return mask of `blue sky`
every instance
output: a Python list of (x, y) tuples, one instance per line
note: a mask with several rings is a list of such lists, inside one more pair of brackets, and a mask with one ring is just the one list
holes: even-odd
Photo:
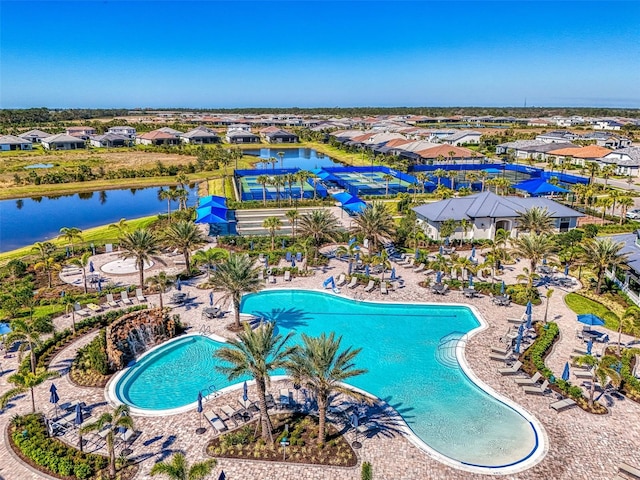
[(274, 2), (227, 1), (183, 2), (161, 1), (97, 1), (37, 2), (0, 0), (0, 108), (53, 107), (173, 107), (202, 108), (298, 106), (523, 106), (526, 97), (528, 106), (589, 106), (640, 107), (640, 1), (601, 2), (531, 1), (516, 2), (326, 1)]

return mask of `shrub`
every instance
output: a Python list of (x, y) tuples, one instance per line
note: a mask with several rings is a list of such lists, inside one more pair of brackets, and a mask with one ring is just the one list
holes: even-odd
[(225, 447), (229, 447), (237, 445), (245, 445), (251, 443), (255, 440), (252, 426), (247, 425), (237, 431), (233, 432), (227, 434), (222, 437), (222, 443)]
[(372, 466), (370, 462), (363, 462), (362, 466), (361, 475), (361, 479), (364, 480), (372, 480)]
[(519, 305), (526, 305), (530, 300), (533, 305), (540, 305), (541, 302), (538, 290), (535, 288), (530, 288), (526, 285), (522, 284), (515, 284), (517, 285), (512, 285), (507, 288), (506, 292), (511, 296), (511, 300), (515, 303)]

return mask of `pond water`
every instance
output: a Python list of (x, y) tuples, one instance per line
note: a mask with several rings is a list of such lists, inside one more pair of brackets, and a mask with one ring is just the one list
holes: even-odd
[(24, 169), (45, 169), (52, 168), (53, 166), (53, 164), (47, 164), (39, 163), (37, 164), (33, 164), (25, 166)]
[[(71, 195), (40, 197), (0, 201), (0, 253), (29, 245), (35, 242), (48, 240), (57, 237), (61, 227), (75, 227), (84, 229), (117, 222), (122, 218), (130, 219), (167, 212), (167, 201), (158, 199), (158, 187), (150, 188), (97, 191)], [(188, 206), (194, 205), (197, 201), (197, 187), (189, 188)], [(178, 207), (177, 202), (172, 202), (172, 211)]]
[[(259, 162), (255, 164), (255, 169), (288, 168), (299, 168), (307, 170), (323, 167), (342, 166), (329, 157), (313, 149), (305, 148), (263, 148), (259, 150), (245, 150), (244, 154), (256, 156), (262, 159), (276, 158), (277, 163), (273, 164), (266, 162)], [(279, 152), (285, 153), (282, 159), (278, 155)]]

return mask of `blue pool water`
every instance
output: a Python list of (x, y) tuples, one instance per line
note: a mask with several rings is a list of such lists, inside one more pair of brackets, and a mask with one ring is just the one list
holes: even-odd
[[(256, 169), (287, 168), (299, 168), (307, 170), (323, 167), (342, 166), (341, 164), (335, 162), (329, 157), (313, 149), (305, 148), (265, 148), (258, 150), (245, 150), (244, 153), (248, 155), (255, 155), (262, 159), (268, 159), (272, 157), (279, 161), (274, 165), (267, 162), (258, 162), (254, 165)], [(281, 162), (278, 152), (283, 152), (284, 156)]]
[[(467, 464), (494, 467), (515, 464), (530, 456), (537, 447), (537, 435), (530, 422), (514, 409), (489, 395), (472, 382), (458, 365), (455, 355), (455, 344), (462, 335), (479, 326), (479, 322), (468, 308), (460, 306), (404, 304), (383, 304), (359, 302), (318, 292), (295, 290), (276, 290), (245, 296), (241, 310), (276, 322), (280, 332), (296, 331), (315, 336), (323, 332), (335, 332), (343, 337), (342, 346), (362, 347), (356, 366), (368, 369), (368, 373), (348, 382), (383, 399), (401, 414), (415, 434), (432, 449), (450, 458)], [(169, 344), (166, 351), (158, 350), (130, 369), (118, 384), (118, 396), (123, 402), (142, 408), (154, 409), (173, 408), (195, 402), (197, 392), (212, 386), (220, 389), (230, 383), (216, 371), (212, 354), (221, 344), (205, 338), (196, 336)]]

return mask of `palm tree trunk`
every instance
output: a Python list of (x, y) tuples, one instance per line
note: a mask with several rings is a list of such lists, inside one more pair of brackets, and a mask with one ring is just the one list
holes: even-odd
[(264, 379), (256, 379), (256, 383), (258, 394), (259, 406), (261, 418), (261, 425), (262, 429), (261, 436), (264, 441), (273, 444), (274, 441), (273, 436), (273, 426), (270, 417), (269, 418), (266, 402), (266, 387)]
[(139, 274), (140, 288), (143, 288), (144, 286), (144, 262), (141, 258), (138, 262)]
[(30, 351), (30, 358), (31, 370), (35, 375), (36, 369), (36, 359), (33, 342), (32, 344), (30, 341), (29, 345)]
[(601, 290), (602, 282), (604, 276), (604, 272), (601, 270), (599, 270), (598, 273), (598, 279), (596, 289), (596, 294), (599, 295), (601, 294)]
[(187, 273), (188, 273), (190, 269), (189, 266), (190, 254), (188, 249), (186, 247), (183, 251), (183, 255), (185, 260), (185, 264)]
[(84, 292), (85, 294), (88, 293), (87, 283), (86, 276), (86, 267), (83, 267), (83, 274)]
[(30, 389), (31, 398), (32, 408), (32, 413), (35, 413), (35, 407), (34, 390), (32, 386)]
[(239, 328), (241, 327), (240, 322), (240, 314), (239, 309), (240, 305), (240, 301), (235, 299), (233, 301), (234, 305), (235, 325), (238, 329)]
[(110, 432), (109, 435), (111, 438), (108, 442), (109, 464), (109, 477), (114, 478), (116, 474), (115, 455), (113, 432)]
[(162, 291), (159, 291), (159, 297), (160, 309), (162, 312), (163, 308), (163, 304)]
[(318, 395), (319, 420), (318, 445), (322, 446), (325, 441), (326, 432), (325, 431), (326, 417), (327, 403), (327, 399), (325, 395)]

